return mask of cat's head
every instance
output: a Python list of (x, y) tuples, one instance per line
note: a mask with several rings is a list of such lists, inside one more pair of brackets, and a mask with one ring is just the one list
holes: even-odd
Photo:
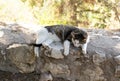
[(88, 36), (87, 32), (80, 29), (77, 29), (71, 32), (72, 38), (72, 42), (75, 47), (80, 47), (81, 45), (86, 43), (87, 41)]

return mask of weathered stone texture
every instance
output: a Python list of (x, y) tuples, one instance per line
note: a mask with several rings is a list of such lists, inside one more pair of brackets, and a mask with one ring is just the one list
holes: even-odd
[[(61, 43), (56, 42), (47, 47), (42, 46), (40, 53), (40, 57), (35, 57), (33, 49), (34, 49), (33, 46), (29, 46), (28, 44), (35, 41), (35, 33), (31, 32), (27, 29), (16, 24), (7, 25), (7, 24), (4, 26), (0, 26), (0, 70), (2, 71), (6, 71), (14, 73), (16, 73), (16, 76), (19, 77), (17, 74), (25, 75), (23, 74), (25, 73), (29, 73), (24, 76), (28, 77), (23, 81), (33, 81), (30, 76), (31, 74), (34, 78), (36, 77), (35, 81), (45, 81), (49, 80), (58, 81), (120, 81), (119, 76), (120, 78), (120, 35), (119, 31), (115, 31), (97, 30), (93, 30), (91, 29), (87, 30), (90, 36), (90, 41), (88, 45), (87, 52), (88, 52), (86, 56), (83, 55), (80, 48), (76, 48), (72, 46), (70, 48), (70, 53), (68, 56), (64, 56), (63, 52), (63, 48)], [(20, 80), (16, 79), (19, 81), (23, 79), (21, 77)], [(4, 79), (2, 77), (1, 81), (6, 79)], [(30, 73), (33, 72), (33, 74)]]

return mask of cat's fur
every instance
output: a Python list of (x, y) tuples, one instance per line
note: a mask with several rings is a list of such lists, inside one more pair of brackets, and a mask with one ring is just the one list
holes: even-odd
[(56, 41), (61, 41), (63, 43), (64, 49), (64, 55), (66, 55), (66, 57), (69, 53), (70, 44), (72, 43), (75, 47), (81, 47), (84, 54), (86, 54), (87, 43), (89, 42), (89, 38), (87, 32), (83, 31), (83, 30), (76, 27), (63, 25), (54, 25), (50, 26), (46, 26), (43, 28), (39, 30), (37, 34), (38, 34), (36, 42), (36, 44), (34, 44), (35, 48), (35, 50), (34, 50), (37, 57), (39, 56), (39, 48), (38, 46), (44, 45), (42, 46), (47, 46), (53, 42)]

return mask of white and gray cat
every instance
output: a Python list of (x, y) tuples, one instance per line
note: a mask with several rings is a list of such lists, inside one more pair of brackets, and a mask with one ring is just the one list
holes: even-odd
[(35, 47), (34, 51), (36, 56), (39, 57), (39, 46), (44, 45), (42, 46), (47, 46), (53, 42), (56, 41), (61, 41), (63, 43), (64, 49), (64, 54), (66, 57), (69, 53), (70, 46), (71, 42), (75, 47), (80, 47), (82, 48), (82, 52), (85, 54), (86, 54), (87, 46), (87, 45), (89, 41), (89, 37), (87, 33), (88, 32), (83, 31), (83, 30), (76, 27), (64, 25), (54, 25), (50, 26), (46, 26), (40, 29), (37, 34), (36, 44), (31, 44), (35, 46)]

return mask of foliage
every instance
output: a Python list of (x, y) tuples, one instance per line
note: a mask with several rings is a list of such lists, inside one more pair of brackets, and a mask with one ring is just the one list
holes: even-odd
[(110, 22), (110, 18), (115, 15), (114, 13), (114, 15), (110, 12), (115, 10), (113, 10), (114, 4), (115, 6), (118, 1), (110, 0), (27, 0), (25, 1), (29, 1), (30, 4), (31, 2), (31, 7), (32, 5), (34, 15), (37, 19), (40, 24), (45, 24), (49, 25), (54, 24), (67, 24), (79, 26), (91, 27), (102, 28), (108, 27), (110, 24), (107, 23)]
[[(5, 0), (0, 0), (0, 15), (1, 19), (0, 20), (5, 20), (19, 22), (33, 22), (38, 23), (42, 25), (46, 25), (61, 24), (67, 24), (71, 25), (87, 27), (92, 28), (109, 28), (115, 25), (116, 23), (116, 27), (120, 25), (119, 10), (120, 12), (119, 8), (120, 8), (118, 3), (120, 3), (120, 1), (118, 0), (9, 0), (3, 1)], [(6, 4), (1, 4), (1, 2), (3, 2)]]

